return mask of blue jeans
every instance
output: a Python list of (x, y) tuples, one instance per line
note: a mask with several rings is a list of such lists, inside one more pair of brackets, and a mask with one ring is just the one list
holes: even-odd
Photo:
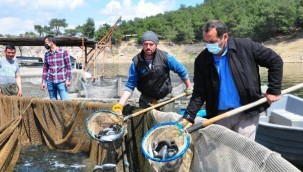
[(67, 88), (65, 84), (65, 82), (57, 83), (52, 83), (48, 82), (47, 85), (48, 90), (50, 98), (50, 99), (55, 100), (59, 99), (57, 97), (58, 93), (59, 93), (61, 101), (62, 100), (67, 100), (68, 98), (68, 93)]

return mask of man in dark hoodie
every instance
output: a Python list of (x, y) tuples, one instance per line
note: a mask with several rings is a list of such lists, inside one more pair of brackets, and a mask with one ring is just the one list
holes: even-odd
[(283, 62), (280, 56), (270, 49), (265, 47), (260, 44), (248, 39), (235, 38), (229, 37), (226, 26), (221, 22), (217, 20), (213, 20), (206, 23), (203, 28), (203, 37), (207, 47), (199, 54), (195, 60), (194, 69), (194, 86), (193, 93), (185, 114), (179, 121), (184, 125), (190, 122), (193, 123), (197, 113), (206, 101), (206, 110), (207, 114), (206, 118), (211, 118), (225, 112), (253, 102), (263, 97), (261, 90), (260, 76), (259, 71), (259, 66), (268, 68), (268, 88), (264, 96), (267, 98), (267, 103), (261, 105), (217, 122), (217, 123), (235, 131), (249, 138), (254, 140), (260, 112), (264, 111), (271, 103), (281, 99), (281, 87), (283, 67)]

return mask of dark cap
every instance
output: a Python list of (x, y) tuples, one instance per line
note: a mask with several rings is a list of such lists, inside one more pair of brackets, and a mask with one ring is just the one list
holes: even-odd
[(142, 35), (141, 42), (144, 43), (146, 41), (151, 41), (156, 44), (158, 44), (159, 40), (157, 34), (152, 31), (147, 31)]

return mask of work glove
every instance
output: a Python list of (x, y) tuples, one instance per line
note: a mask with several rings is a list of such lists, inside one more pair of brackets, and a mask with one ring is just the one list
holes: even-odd
[(116, 104), (112, 107), (112, 111), (116, 113), (118, 116), (124, 116), (122, 115), (123, 107), (121, 104), (118, 103)]
[(180, 118), (179, 118), (177, 122), (185, 128), (187, 128), (193, 125), (192, 124), (191, 122), (190, 122), (186, 119), (182, 117)]
[(193, 92), (194, 91), (190, 88), (186, 88), (184, 91), (186, 97), (190, 96)]

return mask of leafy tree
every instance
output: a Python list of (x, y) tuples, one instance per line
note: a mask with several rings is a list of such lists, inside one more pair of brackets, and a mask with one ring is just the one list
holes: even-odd
[(79, 32), (77, 29), (65, 29), (64, 31), (64, 35), (70, 37), (76, 36)]
[(45, 26), (47, 25), (43, 26), (43, 30), (46, 36), (47, 35), (54, 34), (54, 32), (52, 31), (50, 26)]
[(90, 18), (89, 17), (86, 21), (86, 23), (82, 26), (81, 30), (82, 28), (83, 34), (84, 36), (90, 39), (93, 39), (94, 38), (95, 30), (95, 24), (94, 19)]
[(100, 27), (95, 33), (95, 39), (96, 41), (100, 41), (108, 32), (110, 30), (111, 26), (107, 24), (104, 24), (101, 26)]
[(257, 6), (255, 15), (259, 16), (258, 21), (253, 28), (254, 28), (254, 32), (253, 37), (254, 38), (259, 41), (264, 41), (270, 38), (279, 34), (283, 34), (287, 33), (290, 27), (293, 26), (296, 19), (296, 8), (294, 2), (294, 1), (283, 0), (277, 1), (272, 6), (273, 2), (272, 0), (258, 0), (255, 2), (256, 8)]
[(175, 28), (171, 27), (172, 26), (167, 26), (165, 31), (164, 34), (165, 36), (163, 37), (171, 43), (171, 41), (172, 43), (174, 39), (175, 40), (177, 36), (178, 33)]
[(36, 33), (32, 32), (25, 32), (24, 37), (37, 37), (38, 35)]
[(44, 32), (44, 31), (42, 26), (40, 25), (34, 25), (34, 28), (36, 32), (38, 32), (40, 38), (43, 34)]
[[(185, 43), (200, 42), (203, 38), (202, 28), (205, 22), (215, 19), (221, 20), (227, 25), (230, 36), (239, 37), (249, 37), (256, 41), (264, 41), (272, 37), (279, 35), (284, 35), (299, 29), (303, 29), (303, 0), (228, 0), (204, 0), (204, 3), (198, 4), (194, 7), (187, 7), (183, 5), (176, 11), (170, 11), (153, 16), (142, 18), (138, 18), (128, 21), (122, 21), (112, 34), (111, 41), (118, 44), (122, 39), (124, 35), (131, 35), (136, 36), (138, 43), (140, 43), (140, 39), (143, 33), (148, 30), (152, 30), (158, 34), (160, 39), (165, 39), (171, 42), (178, 43)], [(84, 36), (91, 39), (93, 38), (98, 41), (104, 37), (108, 32), (111, 26), (107, 24), (102, 25), (95, 32), (95, 24), (93, 18), (88, 18), (84, 24), (80, 25), (73, 29), (66, 29), (64, 34), (72, 36), (79, 32)], [(35, 29), (39, 36), (46, 34), (61, 34), (60, 29), (67, 27), (66, 19), (53, 19), (49, 22), (49, 26), (43, 26), (35, 25)]]
[(297, 11), (298, 16), (297, 17), (296, 26), (301, 28), (302, 30), (303, 28), (303, 3), (302, 1), (302, 6), (299, 6), (298, 9), (298, 13)]
[(57, 36), (63, 33), (60, 31), (60, 28), (65, 28), (69, 25), (66, 23), (66, 19), (61, 19), (53, 18), (55, 19), (51, 19), (49, 22), (50, 29), (54, 31), (55, 35), (57, 35)]

